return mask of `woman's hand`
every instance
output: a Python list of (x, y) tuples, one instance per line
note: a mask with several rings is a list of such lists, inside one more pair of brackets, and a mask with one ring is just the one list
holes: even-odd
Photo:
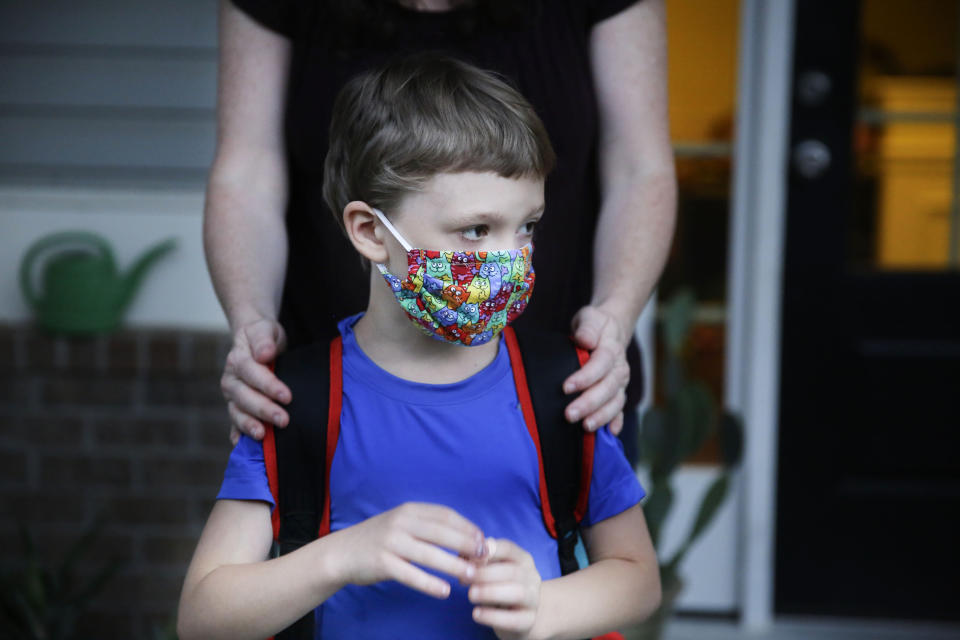
[(612, 314), (597, 306), (587, 305), (574, 316), (572, 324), (574, 339), (579, 346), (590, 351), (590, 358), (584, 366), (566, 379), (563, 388), (566, 394), (582, 391), (579, 397), (566, 408), (565, 415), (571, 423), (582, 419), (585, 430), (594, 431), (609, 422), (612, 434), (618, 435), (623, 426), (623, 410), (626, 400), (626, 386), (630, 376), (630, 370), (626, 358), (626, 349), (631, 335), (622, 328), (620, 323)]
[(265, 435), (264, 421), (280, 427), (286, 426), (289, 419), (287, 414), (275, 401), (286, 403), (291, 401), (291, 391), (274, 374), (269, 365), (286, 346), (286, 336), (279, 322), (265, 318), (258, 318), (240, 325), (234, 334), (233, 345), (227, 357), (220, 384), (223, 395), (226, 400), (231, 422), (230, 440), (235, 445), (242, 432), (260, 441)]
[(473, 617), (476, 622), (491, 627), (501, 640), (526, 640), (531, 638), (539, 609), (541, 580), (532, 557), (528, 552), (509, 540), (488, 538), (486, 542), (487, 550), (486, 564), (478, 568), (468, 592), (469, 601), (474, 604)]
[[(343, 551), (331, 555), (341, 560), (335, 572), (343, 584), (367, 585), (387, 580), (393, 580), (439, 599), (449, 597), (451, 587), (448, 582), (417, 567), (414, 563), (449, 575), (463, 582), (470, 581), (476, 574), (476, 561), (487, 555), (483, 533), (478, 527), (452, 509), (441, 505), (422, 503), (406, 503), (398, 507), (326, 536), (329, 541), (343, 545)], [(453, 550), (457, 555), (450, 553), (445, 549)]]

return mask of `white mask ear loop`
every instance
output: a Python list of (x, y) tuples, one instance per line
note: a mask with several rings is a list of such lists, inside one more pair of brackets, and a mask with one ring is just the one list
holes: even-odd
[(411, 249), (411, 246), (394, 226), (380, 210), (376, 208), (372, 208), (373, 211), (384, 225), (404, 248), (408, 253)]

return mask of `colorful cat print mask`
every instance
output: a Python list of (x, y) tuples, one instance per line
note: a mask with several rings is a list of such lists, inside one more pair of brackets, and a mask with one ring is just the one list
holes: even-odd
[(390, 273), (384, 264), (376, 265), (401, 306), (414, 325), (433, 338), (464, 346), (475, 346), (487, 343), (525, 310), (532, 291), (535, 276), (531, 260), (533, 248), (531, 242), (518, 249), (497, 251), (434, 251), (412, 248), (381, 211), (375, 208), (374, 212), (407, 252), (408, 269), (405, 281)]

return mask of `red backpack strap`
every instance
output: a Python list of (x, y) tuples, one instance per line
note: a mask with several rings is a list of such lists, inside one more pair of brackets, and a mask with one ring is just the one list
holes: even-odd
[[(280, 524), (279, 491), (278, 466), (277, 457), (276, 440), (274, 431), (276, 427), (272, 424), (268, 424), (265, 430), (265, 436), (262, 443), (269, 488), (273, 498), (275, 507), (271, 514), (271, 519), (274, 541), (279, 540)], [(271, 362), (269, 366), (271, 371), (275, 371), (275, 365)]]
[(586, 512), (593, 461), (595, 434), (584, 432), (580, 424), (568, 424), (563, 411), (571, 399), (562, 392), (562, 382), (586, 361), (588, 354), (577, 350), (568, 336), (540, 331), (516, 331), (510, 326), (503, 331), (510, 357), (517, 394), (528, 430), (537, 450), (539, 469), (539, 487), (544, 523), (549, 533), (557, 539), (561, 570), (565, 575), (578, 568), (575, 553), (579, 524)]
[(541, 500), (542, 513), (545, 526), (552, 537), (557, 538), (556, 524), (552, 511), (547, 484), (539, 431), (527, 381), (525, 369), (518, 341), (513, 327), (508, 326), (503, 329), (503, 335), (507, 345), (516, 389), (522, 412), (529, 434), (536, 448), (538, 461), (539, 475), (539, 492)]
[(330, 495), (329, 484), (332, 462), (338, 441), (340, 428), (340, 417), (342, 405), (342, 338), (338, 336), (330, 343), (329, 368), (329, 389), (328, 412), (326, 434), (326, 445), (325, 466), (323, 488), (323, 510), (318, 532), (318, 538), (330, 533)]
[[(589, 494), (592, 478), (592, 473), (596, 436), (594, 432), (584, 432), (582, 452), (581, 475), (579, 486), (579, 492), (574, 513), (577, 523), (581, 522), (587, 513)], [(582, 348), (576, 346), (576, 352), (579, 364), (582, 368), (590, 358), (589, 352)]]
[[(328, 343), (315, 343), (298, 347), (279, 355), (274, 373), (292, 390), (292, 401), (286, 406), (291, 420), (286, 428), (269, 428), (264, 439), (264, 455), (270, 489), (276, 503), (272, 518), (276, 547), (281, 555), (291, 552), (328, 533), (330, 528), (329, 477), (332, 460), (339, 434), (340, 410), (342, 403), (342, 342), (339, 336)], [(273, 637), (277, 640), (313, 639), (315, 626), (314, 611), (310, 611), (299, 620)]]

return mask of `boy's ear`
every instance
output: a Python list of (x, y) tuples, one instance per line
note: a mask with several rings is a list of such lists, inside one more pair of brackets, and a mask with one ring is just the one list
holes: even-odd
[(360, 201), (352, 201), (344, 207), (342, 218), (346, 232), (355, 249), (363, 256), (374, 263), (386, 263), (389, 258), (382, 234), (381, 225), (377, 224), (378, 220), (372, 209), (367, 203)]

